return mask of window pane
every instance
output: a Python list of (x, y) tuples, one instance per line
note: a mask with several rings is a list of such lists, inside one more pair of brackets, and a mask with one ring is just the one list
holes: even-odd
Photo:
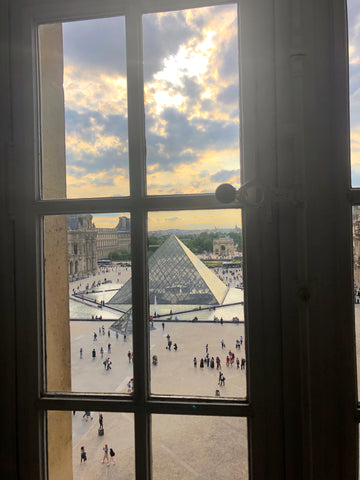
[(150, 324), (151, 390), (152, 394), (201, 396), (212, 397), (246, 397), (246, 344), (244, 322), (244, 304), (242, 253), (241, 210), (217, 210), (213, 211), (183, 211), (150, 213), (148, 218), (149, 230), (149, 288), (151, 320)]
[(247, 418), (221, 417), (183, 416), (171, 415), (152, 415), (153, 476), (154, 480), (171, 479), (195, 479), (200, 478), (209, 479), (232, 478), (239, 480), (248, 480)]
[(238, 186), (240, 182), (238, 42), (237, 5), (226, 5), (162, 13), (143, 15), (144, 65), (146, 116), (147, 168), (148, 194), (169, 194), (214, 192), (219, 183), (228, 182)]
[(359, 30), (356, 23), (360, 13), (360, 5), (358, 0), (348, 0), (348, 17), (349, 59), (350, 107), (351, 150), (352, 182), (352, 187), (360, 187), (360, 88), (360, 41)]
[(133, 369), (132, 364), (132, 351), (131, 302), (118, 308), (107, 304), (121, 286), (131, 276), (130, 245), (130, 218), (128, 214), (110, 214), (98, 215), (81, 214), (83, 215), (51, 216), (44, 218), (45, 315), (46, 339), (47, 391), (101, 392), (131, 393), (132, 388)]
[(127, 91), (125, 45), (125, 22), (123, 17), (109, 18), (39, 26), (39, 33), (41, 116), (42, 194), (44, 199), (59, 198), (67, 198), (120, 196), (129, 195), (128, 170)]
[[(133, 415), (125, 413), (99, 412), (85, 412), (47, 411), (48, 460), (49, 479), (65, 478), (69, 480), (97, 480), (101, 478), (114, 478), (135, 479), (134, 448), (134, 428)], [(104, 454), (107, 447), (108, 455)], [(111, 455), (111, 450), (116, 455)]]

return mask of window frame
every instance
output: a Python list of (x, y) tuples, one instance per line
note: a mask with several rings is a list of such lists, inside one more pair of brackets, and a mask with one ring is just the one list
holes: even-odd
[[(93, 199), (41, 200), (37, 169), (39, 133), (37, 94), (38, 74), (35, 52), (37, 43), (37, 24), (125, 14), (132, 15), (157, 11), (227, 3), (198, 0), (155, 0), (145, 3), (104, 1), (100, 6), (95, 2), (18, 1), (11, 5), (11, 92), (14, 135), (11, 156), (15, 189), (11, 210), (14, 218), (15, 259), (16, 323), (8, 329), (16, 339), (17, 456), (19, 477), (46, 479), (46, 423), (44, 417), (45, 410), (103, 410), (135, 413), (136, 478), (151, 478), (150, 436), (150, 414), (161, 413), (243, 416), (248, 418), (249, 478), (354, 478), (357, 471), (359, 406), (356, 391), (352, 278), (351, 211), (352, 204), (360, 204), (360, 190), (350, 188), (347, 60), (345, 2), (341, 0), (314, 3), (309, 0), (288, 2), (238, 1), (239, 9), (239, 38), (241, 65), (242, 183), (255, 179), (271, 188), (264, 209), (244, 207), (244, 249), (247, 293), (246, 310), (249, 365), (248, 376), (248, 401), (149, 398), (147, 339), (146, 323), (138, 319), (147, 318), (146, 288), (146, 211), (223, 208), (212, 195), (145, 196), (144, 134), (140, 143), (129, 133), (129, 152), (132, 148), (130, 197)], [(130, 212), (133, 221), (131, 243), (134, 266), (134, 324), (135, 377), (142, 379), (132, 399), (76, 394), (48, 394), (43, 391), (43, 335), (41, 293), (41, 216), (52, 214)], [(307, 209), (274, 199), (293, 184), (289, 164), (299, 169), (303, 190), (300, 195)], [(129, 132), (142, 117), (143, 100), (131, 93), (129, 100)], [(322, 347), (325, 333), (326, 342), (339, 338), (339, 358), (332, 379), (322, 373), (332, 368), (332, 353)], [(142, 52), (138, 21), (133, 33), (127, 32), (127, 49)], [(132, 87), (138, 92), (143, 76), (137, 67)], [(318, 180), (319, 169), (329, 167), (326, 185)], [(319, 219), (331, 215), (337, 231), (328, 221), (319, 226)], [(343, 317), (343, 328), (338, 331), (335, 315)], [(330, 291), (333, 295), (326, 307), (322, 304)], [(309, 230), (322, 245), (311, 243)], [(136, 43), (129, 46), (129, 35), (137, 37)], [(337, 439), (333, 431), (343, 433), (342, 440)], [(140, 182), (133, 181), (140, 171), (142, 178)], [(239, 204), (231, 204), (224, 208), (239, 208)], [(322, 144), (324, 137), (328, 138), (326, 149)], [(131, 120), (130, 112), (137, 112)]]

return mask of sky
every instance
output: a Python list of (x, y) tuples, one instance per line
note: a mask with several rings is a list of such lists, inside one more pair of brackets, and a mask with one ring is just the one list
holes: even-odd
[(352, 187), (360, 187), (360, 0), (348, 0), (348, 23), (349, 75), (350, 109), (350, 129), (351, 155)]
[[(235, 4), (155, 14), (143, 15), (143, 38), (147, 184), (147, 194), (213, 193), (219, 184), (226, 182), (238, 187), (240, 183), (239, 112), (239, 96), (237, 10)], [(124, 17), (63, 23), (63, 34), (67, 193), (68, 198), (84, 198), (129, 195), (129, 172), (125, 24)], [(215, 226), (209, 213), (203, 212), (203, 223), (208, 228)], [(223, 216), (224, 227), (234, 227), (234, 223), (231, 214)], [(179, 225), (167, 228), (183, 228), (178, 216)]]
[[(148, 231), (156, 231), (172, 229), (186, 229), (191, 230), (202, 229), (214, 229), (241, 227), (241, 209), (222, 209), (221, 210), (199, 211), (177, 211), (149, 212), (148, 217)], [(119, 213), (93, 214), (93, 222), (97, 228), (115, 228), (118, 223), (118, 216), (125, 216), (132, 218), (128, 212)]]
[[(224, 5), (143, 16), (143, 56), (146, 139), (147, 190), (149, 194), (212, 193), (219, 184), (226, 182), (238, 187), (240, 183), (239, 114), (237, 9), (235, 5)], [(67, 183), (67, 198), (84, 198), (129, 195), (129, 172), (125, 25), (124, 16), (102, 19), (63, 23), (63, 36)], [(349, 43), (350, 107), (352, 186), (360, 186), (360, 0), (348, 0)], [(190, 217), (165, 214), (170, 228), (185, 228), (185, 223), (194, 223)], [(208, 211), (196, 218), (206, 228), (212, 228), (215, 222)], [(234, 226), (232, 213), (223, 213), (224, 228)]]

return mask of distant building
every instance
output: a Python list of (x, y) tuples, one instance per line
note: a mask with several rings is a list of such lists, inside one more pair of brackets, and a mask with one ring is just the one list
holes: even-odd
[(119, 217), (118, 225), (116, 226), (116, 230), (119, 232), (125, 232), (129, 234), (130, 234), (130, 226), (131, 226), (130, 222), (130, 218), (129, 218), (125, 216), (121, 216), (123, 217)]
[(95, 272), (97, 268), (97, 263), (96, 240), (97, 234), (96, 229), (92, 221), (92, 215), (68, 215), (67, 219), (68, 231), (68, 273), (70, 279), (85, 276)]
[(213, 240), (213, 255), (223, 257), (233, 258), (235, 253), (234, 243), (233, 239), (227, 236), (225, 237), (217, 238)]
[(68, 237), (68, 273), (70, 279), (85, 277), (96, 272), (98, 259), (104, 259), (108, 257), (109, 253), (116, 251), (123, 251), (130, 252), (130, 219), (127, 217), (119, 217), (118, 225), (114, 228), (96, 228), (94, 224), (92, 215), (87, 214), (85, 215), (67, 215)]
[(114, 228), (96, 228), (97, 234), (96, 247), (98, 259), (103, 259), (108, 257), (109, 253), (114, 252), (124, 251), (128, 253), (130, 252), (130, 233), (125, 231), (121, 231), (117, 230), (118, 227)]
[(360, 210), (359, 206), (354, 206), (353, 209), (353, 246), (354, 268), (354, 282), (356, 287), (360, 289)]

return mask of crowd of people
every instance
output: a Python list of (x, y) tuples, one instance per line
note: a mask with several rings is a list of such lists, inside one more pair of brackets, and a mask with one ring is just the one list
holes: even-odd
[[(218, 382), (218, 386), (225, 386), (225, 376), (222, 370), (222, 366), (220, 356), (210, 356), (209, 350), (209, 346), (207, 343), (205, 346), (205, 355), (200, 357), (199, 368), (206, 368), (215, 369), (219, 371)], [(235, 353), (229, 350), (227, 355), (225, 357), (225, 363), (226, 367), (232, 367), (236, 364), (237, 369), (245, 370), (246, 360), (244, 356), (242, 356), (240, 361), (239, 357), (235, 357)], [(242, 334), (239, 339), (236, 339), (235, 344), (235, 350), (240, 350), (243, 345), (244, 340)], [(193, 364), (196, 369), (198, 364), (198, 360), (195, 355), (193, 359)], [(225, 342), (222, 338), (220, 342), (222, 350), (226, 347)], [(216, 396), (220, 396), (220, 390), (216, 388), (215, 393)]]

